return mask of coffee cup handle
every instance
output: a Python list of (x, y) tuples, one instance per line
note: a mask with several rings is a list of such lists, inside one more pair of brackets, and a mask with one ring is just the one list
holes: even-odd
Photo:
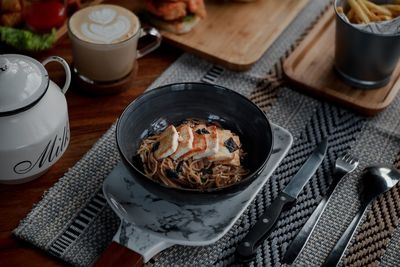
[(137, 58), (140, 58), (144, 56), (153, 51), (160, 46), (162, 38), (162, 37), (158, 30), (157, 30), (153, 27), (144, 27), (142, 28), (141, 29), (140, 38), (149, 35), (155, 38), (155, 40), (151, 43), (142, 48), (137, 51)]
[(52, 56), (47, 58), (41, 63), (44, 65), (44, 66), (50, 62), (54, 62), (53, 61), (60, 63), (63, 67), (65, 71), (66, 76), (65, 83), (62, 89), (61, 90), (63, 94), (65, 94), (69, 87), (71, 80), (71, 74), (69, 66), (67, 62), (62, 58), (58, 56)]

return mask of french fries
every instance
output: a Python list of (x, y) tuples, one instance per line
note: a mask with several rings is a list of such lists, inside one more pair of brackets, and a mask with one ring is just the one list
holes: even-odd
[(383, 21), (390, 20), (396, 17), (400, 16), (400, 0), (393, 1), (392, 4), (379, 5), (372, 2), (368, 0), (348, 0), (349, 8), (345, 13), (343, 7), (337, 7), (337, 11), (340, 13), (344, 13), (350, 22), (358, 24), (362, 23), (366, 23)]

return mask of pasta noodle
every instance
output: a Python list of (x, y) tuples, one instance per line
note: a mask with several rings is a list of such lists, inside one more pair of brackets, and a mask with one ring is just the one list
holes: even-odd
[[(159, 160), (156, 159), (154, 152), (158, 147), (161, 133), (150, 136), (143, 140), (136, 154), (140, 157), (143, 167), (144, 173), (147, 177), (160, 182), (171, 187), (183, 188), (200, 189), (219, 188), (239, 182), (249, 172), (240, 164), (237, 166), (221, 161), (209, 161), (207, 157), (195, 160), (192, 157), (184, 159), (180, 158), (175, 161), (169, 156)], [(188, 120), (183, 123), (188, 124), (192, 127), (201, 123), (197, 120)], [(241, 163), (245, 155), (245, 154), (239, 145), (238, 151)], [(223, 128), (216, 126), (220, 129)]]

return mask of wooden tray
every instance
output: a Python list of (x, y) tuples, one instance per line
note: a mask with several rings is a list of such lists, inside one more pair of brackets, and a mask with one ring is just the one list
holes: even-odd
[(306, 37), (290, 56), (285, 60), (283, 68), (288, 79), (300, 88), (313, 95), (337, 102), (356, 111), (365, 115), (374, 115), (383, 110), (391, 103), (399, 91), (400, 85), (400, 63), (396, 68), (388, 85), (378, 89), (359, 89), (347, 85), (342, 82), (333, 69), (334, 59), (335, 27), (335, 16), (332, 8), (322, 16), (320, 20)]
[(191, 32), (181, 35), (177, 35), (166, 32), (162, 32), (165, 40), (182, 49), (198, 55), (227, 68), (235, 70), (244, 70), (248, 69), (255, 63), (295, 17), (306, 4), (309, 0), (259, 0), (249, 3), (241, 3), (229, 1), (217, 0), (206, 0), (207, 18), (195, 27)]
[[(163, 31), (162, 34), (165, 41), (184, 50), (200, 56), (225, 67), (234, 70), (248, 70), (254, 63), (258, 61), (268, 48), (276, 39), (303, 8), (309, 0), (256, 0), (255, 2), (247, 3), (232, 2), (232, 0), (206, 0), (207, 18), (199, 23), (192, 31), (186, 34), (178, 35)], [(105, 3), (111, 3), (120, 5), (132, 10), (138, 14), (143, 10), (143, 4), (139, 1), (115, 0), (109, 0)], [(65, 36), (67, 31), (67, 26), (66, 24), (57, 31), (56, 38), (58, 40)], [(98, 4), (103, 2), (103, 0), (88, 0), (81, 6), (86, 6)]]

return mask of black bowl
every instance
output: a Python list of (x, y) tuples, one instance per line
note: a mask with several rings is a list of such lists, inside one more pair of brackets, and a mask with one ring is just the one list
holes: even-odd
[[(258, 177), (264, 168), (272, 150), (273, 138), (271, 126), (265, 114), (253, 103), (245, 97), (229, 89), (220, 86), (198, 83), (181, 83), (163, 86), (145, 93), (130, 104), (122, 114), (117, 123), (116, 132), (117, 145), (123, 161), (135, 180), (150, 192), (166, 200), (180, 204), (209, 204), (230, 197), (242, 191)], [(239, 135), (243, 148), (247, 154), (243, 165), (250, 170), (249, 174), (239, 182), (225, 187), (202, 190), (197, 189), (173, 188), (160, 183), (145, 176), (142, 170), (141, 162), (137, 160), (136, 152), (142, 140), (150, 134), (159, 132), (171, 124), (178, 124), (189, 118), (195, 118), (219, 123), (224, 129), (229, 129)]]

